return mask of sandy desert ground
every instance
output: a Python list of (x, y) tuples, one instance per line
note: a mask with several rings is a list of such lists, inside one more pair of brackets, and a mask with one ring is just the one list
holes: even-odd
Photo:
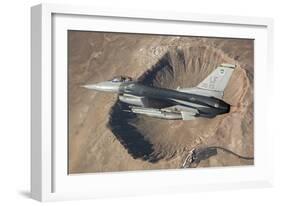
[[(188, 152), (194, 148), (208, 146), (221, 146), (245, 156), (254, 156), (253, 119), (253, 93), (254, 59), (253, 54), (254, 40), (238, 39), (208, 38), (146, 35), (74, 31), (68, 31), (68, 67), (69, 77), (68, 81), (69, 103), (69, 174), (154, 169), (169, 169), (180, 168)], [(189, 87), (195, 86), (221, 63), (230, 63), (238, 65), (225, 91), (224, 100), (232, 105), (230, 113), (218, 116), (212, 119), (198, 118), (192, 121), (164, 120), (141, 116), (131, 115), (121, 110), (122, 105), (117, 102), (117, 94), (101, 93), (85, 89), (81, 85), (108, 80), (117, 75), (127, 75), (153, 85), (166, 88)], [(230, 154), (221, 151), (216, 155), (207, 160), (201, 161), (198, 167), (223, 166), (252, 165), (253, 161), (240, 159)]]

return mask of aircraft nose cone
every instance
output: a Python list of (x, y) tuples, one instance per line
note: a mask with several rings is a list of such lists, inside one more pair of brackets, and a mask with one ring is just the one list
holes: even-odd
[(89, 85), (83, 85), (80, 87), (84, 88), (89, 89), (99, 90), (99, 86), (96, 84), (93, 84)]
[(105, 82), (101, 82), (96, 84), (83, 85), (82, 87), (89, 89), (96, 90), (96, 91), (111, 92), (118, 92), (120, 84), (118, 83)]

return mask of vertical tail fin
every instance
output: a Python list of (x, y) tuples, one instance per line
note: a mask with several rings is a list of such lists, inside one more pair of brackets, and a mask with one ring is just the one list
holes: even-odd
[(219, 66), (196, 87), (198, 88), (212, 91), (223, 92), (229, 81), (233, 71), (235, 67), (235, 65), (229, 64), (222, 64)]

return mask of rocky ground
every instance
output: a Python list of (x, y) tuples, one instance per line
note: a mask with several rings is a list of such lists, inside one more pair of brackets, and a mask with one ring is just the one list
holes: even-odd
[[(194, 148), (208, 146), (222, 146), (242, 155), (249, 156), (254, 156), (253, 119), (253, 91), (254, 61), (253, 54), (254, 40), (238, 39), (208, 38), (146, 35), (70, 31), (68, 35), (69, 47), (69, 132), (69, 173), (84, 173), (118, 171), (154, 169), (169, 169), (180, 168), (188, 152)], [(217, 67), (220, 63), (230, 63), (238, 65), (225, 91), (224, 100), (232, 105), (230, 113), (212, 119), (200, 118), (192, 121), (164, 120), (134, 115), (121, 111), (116, 95), (92, 91), (79, 87), (83, 85), (108, 80), (117, 75), (127, 75), (153, 85), (166, 88), (189, 87), (195, 86)], [(219, 154), (201, 162), (197, 167), (247, 165), (252, 165), (254, 161), (244, 160), (219, 150)]]

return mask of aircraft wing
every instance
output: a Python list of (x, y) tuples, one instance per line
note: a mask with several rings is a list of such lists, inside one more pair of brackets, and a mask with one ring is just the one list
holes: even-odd
[(197, 115), (195, 113), (182, 111), (181, 113), (183, 121), (184, 120), (191, 120), (195, 119), (195, 115)]
[(192, 120), (194, 119), (196, 114), (197, 114), (197, 110), (195, 109), (190, 108), (176, 105), (176, 106), (169, 107), (160, 109), (150, 108), (140, 107), (134, 106), (130, 107), (132, 113), (145, 115), (147, 116), (159, 118), (163, 119), (174, 120)]
[(195, 115), (198, 114), (198, 110), (193, 108), (188, 107), (180, 105), (176, 105), (174, 106), (173, 106), (161, 109), (161, 110), (169, 112), (177, 111), (178, 112), (181, 114), (183, 120), (191, 120), (195, 119)]

